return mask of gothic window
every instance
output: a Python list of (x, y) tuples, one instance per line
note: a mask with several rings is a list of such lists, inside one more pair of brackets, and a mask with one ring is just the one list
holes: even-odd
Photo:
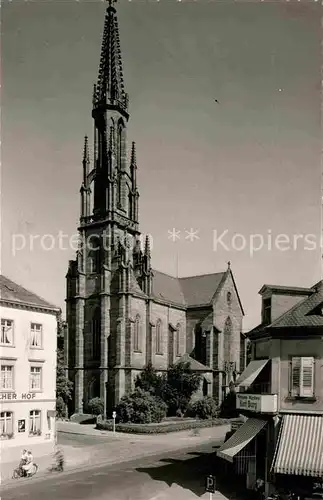
[(129, 216), (128, 214), (129, 218), (129, 219), (133, 219), (134, 215), (133, 210), (133, 198), (131, 192), (130, 193), (129, 191), (128, 198)]
[(89, 249), (90, 271), (92, 273), (99, 273), (101, 269), (101, 248), (100, 239), (97, 237), (90, 237), (88, 243)]
[(228, 291), (227, 294), (227, 302), (230, 306), (232, 299), (232, 295), (230, 291)]
[(120, 172), (122, 164), (122, 151), (123, 133), (123, 129), (121, 124), (120, 123), (118, 127), (117, 142), (117, 164), (119, 176), (118, 177), (118, 202), (120, 205), (121, 201), (121, 177)]
[(162, 324), (160, 319), (159, 319), (156, 324), (156, 353), (158, 354), (162, 354)]
[(232, 338), (232, 322), (230, 317), (229, 316), (226, 320), (223, 331), (224, 341), (223, 346), (224, 344), (224, 354), (223, 352), (224, 361), (230, 361), (230, 349)]
[(135, 319), (134, 328), (134, 332), (133, 347), (134, 351), (135, 351), (139, 352), (140, 350), (140, 327), (140, 317), (138, 314)]
[(176, 329), (176, 356), (180, 356), (180, 343), (181, 329), (181, 325), (179, 324), (177, 324)]
[(94, 312), (92, 320), (92, 332), (91, 330), (92, 337), (93, 359), (95, 360), (99, 360), (100, 358), (100, 354), (101, 332), (101, 311), (99, 307), (97, 307)]

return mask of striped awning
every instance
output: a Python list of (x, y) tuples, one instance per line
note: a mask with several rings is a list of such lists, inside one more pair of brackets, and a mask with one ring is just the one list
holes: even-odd
[(311, 476), (316, 477), (323, 476), (323, 415), (311, 415), (289, 414), (283, 416), (282, 425), (273, 463), (272, 468), (275, 473), (283, 474)]
[(237, 380), (236, 383), (237, 386), (248, 387), (250, 387), (260, 373), (269, 361), (269, 359), (265, 359), (267, 360), (256, 360), (252, 361), (248, 364), (246, 368)]
[(252, 418), (249, 418), (220, 448), (217, 452), (217, 456), (218, 456), (232, 463), (235, 456), (250, 443), (265, 426), (267, 422), (264, 420)]

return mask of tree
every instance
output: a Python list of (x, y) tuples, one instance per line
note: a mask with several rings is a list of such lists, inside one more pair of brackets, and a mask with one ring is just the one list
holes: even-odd
[(116, 412), (119, 417), (121, 422), (143, 423), (156, 423), (161, 422), (166, 415), (167, 407), (165, 403), (161, 399), (142, 389), (137, 387), (134, 393), (122, 397), (116, 409)]
[(62, 319), (60, 314), (57, 321), (57, 358), (56, 381), (56, 408), (57, 416), (61, 418), (66, 417), (67, 413), (67, 406), (68, 402), (72, 399), (73, 383), (67, 378), (64, 356), (64, 330), (66, 326)]
[(176, 415), (177, 410), (180, 410), (183, 414), (187, 410), (193, 393), (199, 389), (201, 381), (201, 375), (191, 370), (189, 362), (180, 362), (171, 367), (168, 371), (167, 376), (167, 383), (165, 389), (165, 393), (162, 397), (168, 406), (168, 415)]
[(146, 392), (148, 392), (153, 395), (161, 397), (163, 391), (163, 387), (165, 384), (165, 378), (161, 375), (157, 374), (157, 373), (151, 362), (149, 362), (142, 372), (136, 377), (135, 383), (135, 387), (141, 389)]
[[(64, 349), (57, 349), (57, 359), (56, 382), (56, 399), (58, 403), (56, 407), (57, 412), (59, 417), (66, 417), (66, 407), (68, 403), (72, 398), (73, 384), (68, 378), (66, 374), (66, 370), (64, 360)], [(62, 401), (64, 401), (65, 409), (64, 413), (62, 410)]]

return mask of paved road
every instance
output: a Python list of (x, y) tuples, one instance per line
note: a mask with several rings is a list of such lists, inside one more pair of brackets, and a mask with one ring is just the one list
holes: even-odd
[[(183, 453), (174, 452), (138, 460), (122, 464), (96, 467), (75, 472), (61, 473), (46, 479), (36, 477), (29, 480), (23, 479), (14, 487), (2, 488), (1, 500), (35, 500), (39, 499), (54, 500), (173, 500), (189, 500), (199, 498), (205, 493), (204, 487), (205, 475), (215, 472), (215, 447), (211, 445), (205, 445)], [(214, 500), (226, 498), (215, 494)]]

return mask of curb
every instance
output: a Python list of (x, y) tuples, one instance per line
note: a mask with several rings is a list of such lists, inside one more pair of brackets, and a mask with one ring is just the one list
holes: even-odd
[[(101, 461), (96, 463), (86, 462), (80, 465), (75, 466), (69, 470), (68, 469), (63, 472), (57, 473), (56, 474), (47, 470), (42, 475), (34, 476), (28, 480), (28, 484), (41, 482), (54, 477), (61, 478), (83, 470), (89, 470), (89, 465), (93, 469), (98, 469), (107, 466), (117, 466), (123, 463), (128, 463), (135, 462), (140, 459), (144, 459), (150, 457), (156, 457), (156, 462), (159, 456), (160, 457), (166, 453), (175, 452), (180, 453), (193, 447), (191, 442), (190, 445), (185, 445), (180, 448), (168, 448), (158, 451), (151, 451), (144, 454), (137, 454), (131, 457), (119, 459), (114, 459), (105, 461)], [(7, 491), (21, 486), (26, 479), (17, 480), (7, 479), (0, 486), (0, 491)], [(201, 446), (206, 445), (212, 442), (224, 442), (221, 440), (215, 440), (211, 438), (208, 440), (200, 443)], [(10, 482), (15, 481), (17, 482)]]

